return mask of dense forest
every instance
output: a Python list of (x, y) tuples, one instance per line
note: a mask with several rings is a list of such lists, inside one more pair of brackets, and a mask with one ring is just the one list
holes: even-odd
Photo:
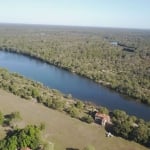
[[(0, 46), (1, 50), (16, 51), (14, 52), (22, 53), (39, 58), (45, 61), (70, 71), (81, 75), (86, 77), (115, 90), (119, 92), (134, 98), (139, 101), (146, 104), (150, 105), (150, 38), (150, 31), (142, 30), (120, 29), (93, 28), (71, 27), (43, 26), (21, 25), (12, 25), (0, 24)], [(134, 49), (133, 51), (127, 49), (128, 47)], [(118, 44), (112, 44), (112, 42), (120, 43)]]
[[(67, 114), (74, 118), (78, 119), (89, 124), (94, 122), (94, 110), (98, 110), (100, 113), (104, 113), (109, 115), (111, 117), (112, 123), (106, 130), (110, 131), (115, 135), (120, 136), (126, 139), (134, 141), (144, 145), (148, 147), (150, 147), (150, 122), (146, 122), (143, 120), (134, 116), (130, 116), (123, 111), (119, 110), (110, 111), (106, 108), (101, 106), (95, 106), (85, 102), (84, 104), (82, 101), (73, 99), (70, 95), (64, 95), (58, 91), (51, 89), (49, 89), (41, 84), (27, 79), (15, 73), (10, 73), (6, 70), (2, 69), (0, 69), (0, 88), (12, 93), (15, 95), (19, 96), (27, 100), (31, 100), (42, 104), (49, 108), (57, 110)], [(0, 112), (0, 124), (4, 123), (3, 122), (3, 116)], [(0, 141), (0, 146), (4, 146), (6, 144), (3, 140), (2, 143)]]

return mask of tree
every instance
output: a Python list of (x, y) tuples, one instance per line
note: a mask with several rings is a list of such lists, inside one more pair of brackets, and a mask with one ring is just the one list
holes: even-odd
[(7, 142), (6, 146), (8, 150), (13, 150), (17, 149), (17, 137), (16, 136), (12, 136), (12, 138), (9, 138)]
[(3, 124), (4, 118), (4, 117), (1, 111), (0, 112), (0, 125)]
[(128, 139), (130, 135), (131, 130), (132, 132), (132, 127), (129, 121), (126, 120), (122, 122), (118, 121), (116, 121), (113, 127), (113, 129), (114, 133), (124, 138)]
[(67, 111), (70, 115), (70, 116), (74, 118), (78, 118), (79, 114), (79, 110), (74, 106), (70, 107), (67, 109)]
[(148, 141), (150, 137), (150, 127), (149, 129), (146, 125), (142, 124), (139, 124), (139, 126), (133, 129), (132, 133), (131, 134), (131, 138), (135, 141), (142, 144), (146, 144), (150, 141)]
[(112, 120), (113, 122), (117, 121), (118, 122), (119, 121), (120, 122), (124, 121), (128, 119), (128, 116), (125, 111), (119, 110), (114, 110), (113, 112), (113, 116)]
[(130, 133), (132, 130), (132, 126), (133, 122), (131, 122), (127, 114), (126, 113), (126, 112), (119, 110), (114, 110), (113, 112), (113, 116), (112, 120), (113, 124), (113, 132), (118, 135), (127, 139), (129, 138), (130, 134)]
[(39, 146), (41, 142), (40, 131), (39, 127), (32, 125), (30, 125), (28, 126), (23, 129), (18, 129), (13, 131), (12, 134), (9, 134), (5, 137), (6, 138), (0, 141), (0, 149), (5, 150), (14, 150), (18, 148), (21, 149), (19, 148), (30, 147), (32, 149), (37, 149)]

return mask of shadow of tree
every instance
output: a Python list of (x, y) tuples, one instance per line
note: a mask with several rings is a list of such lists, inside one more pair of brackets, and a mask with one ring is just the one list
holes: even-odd
[(80, 150), (77, 148), (66, 148), (66, 150)]

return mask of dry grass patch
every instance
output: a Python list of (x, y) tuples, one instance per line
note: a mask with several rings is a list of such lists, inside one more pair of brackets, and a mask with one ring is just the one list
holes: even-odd
[(18, 97), (1, 90), (0, 91), (0, 110), (4, 113), (10, 113), (16, 111), (20, 112), (21, 116), (22, 116), (23, 120), (20, 125), (35, 124), (40, 124), (41, 122), (45, 123), (46, 127), (45, 133), (44, 136), (46, 139), (55, 143), (55, 150), (64, 150), (67, 148), (79, 148), (81, 149), (87, 145), (91, 144), (95, 146), (96, 150), (148, 150), (148, 148), (146, 148), (136, 143), (125, 140), (121, 138), (116, 137), (110, 138), (105, 137), (105, 130), (101, 127), (99, 125), (93, 124), (87, 124), (71, 117), (62, 112), (50, 109), (46, 107), (41, 104), (38, 104), (34, 102), (22, 99)]

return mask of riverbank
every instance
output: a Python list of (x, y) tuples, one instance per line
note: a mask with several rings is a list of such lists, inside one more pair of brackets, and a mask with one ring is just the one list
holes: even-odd
[(47, 64), (36, 59), (35, 59), (18, 54), (13, 53), (9, 52), (2, 52), (1, 50), (0, 55), (0, 63), (2, 67), (6, 68), (12, 72), (15, 72), (28, 78), (35, 81), (42, 83), (43, 85), (48, 87), (52, 89), (56, 89), (67, 95), (70, 94), (75, 98), (84, 101), (88, 101), (94, 103), (98, 106), (99, 105), (106, 107), (110, 110), (112, 111), (116, 109), (125, 110), (128, 114), (137, 116), (138, 118), (142, 118), (146, 120), (149, 120), (149, 116), (150, 110), (148, 106), (132, 101), (126, 97), (123, 97), (123, 96), (109, 90), (89, 80), (59, 68), (52, 65)]
[(101, 81), (103, 80), (99, 81), (94, 80), (88, 76), (85, 76), (87, 75), (80, 73), (82, 72), (77, 72), (74, 70), (72, 70), (72, 69), (65, 66), (61, 66), (57, 63), (53, 63), (52, 61), (44, 59), (43, 57), (38, 56), (38, 54), (30, 52), (23, 51), (21, 50), (17, 50), (10, 48), (5, 48), (7, 47), (3, 48), (1, 46), (0, 50), (3, 51), (14, 53), (29, 57), (30, 58), (32, 58), (48, 64), (53, 65), (60, 68), (70, 72), (75, 73), (81, 76), (82, 77), (84, 77), (97, 83), (103, 86), (112, 90), (120, 93), (121, 94), (125, 95), (126, 96), (130, 96), (128, 97), (133, 99), (131, 100), (135, 100), (137, 101), (145, 104), (150, 106), (150, 105), (149, 101), (143, 101), (138, 99), (138, 97), (131, 95), (126, 94), (124, 91), (125, 90), (121, 90), (121, 91), (117, 88), (116, 90), (116, 87), (112, 87), (112, 86), (109, 82)]

